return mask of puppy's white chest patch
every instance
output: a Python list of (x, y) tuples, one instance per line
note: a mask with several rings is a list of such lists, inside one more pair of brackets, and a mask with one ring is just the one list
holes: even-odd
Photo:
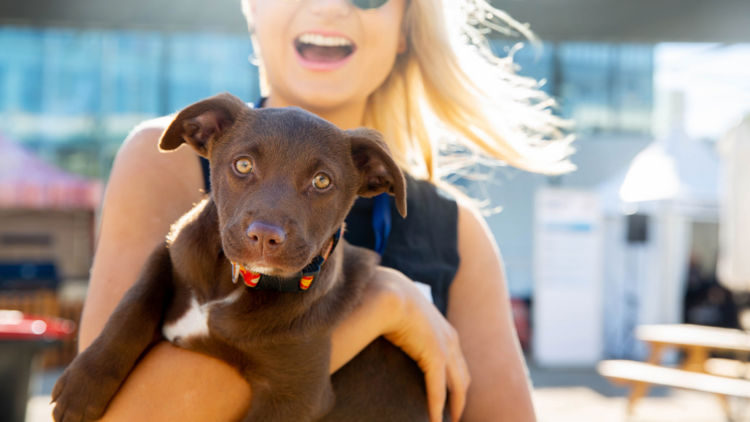
[(242, 293), (242, 289), (238, 289), (222, 300), (211, 301), (203, 304), (199, 304), (195, 296), (191, 296), (190, 306), (186, 313), (176, 321), (164, 325), (162, 331), (165, 338), (169, 341), (174, 343), (191, 338), (199, 338), (208, 336), (210, 330), (208, 324), (211, 308), (214, 306), (228, 305), (236, 301)]
[(209, 310), (205, 305), (200, 305), (197, 301), (195, 297), (192, 297), (188, 311), (179, 319), (175, 322), (163, 325), (163, 334), (168, 341), (173, 342), (176, 340), (185, 339), (189, 337), (203, 337), (208, 335), (209, 331), (208, 324)]

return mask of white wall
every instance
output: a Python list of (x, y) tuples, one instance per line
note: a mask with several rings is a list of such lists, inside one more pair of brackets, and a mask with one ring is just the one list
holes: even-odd
[[(509, 288), (512, 296), (530, 298), (533, 290), (533, 212), (534, 196), (537, 188), (549, 185), (548, 177), (528, 173), (513, 169), (500, 169), (497, 180), (485, 184), (493, 206), (503, 206), (503, 211), (487, 218), (488, 223), (493, 232), (505, 262)], [(560, 178), (561, 187), (590, 188), (602, 182), (627, 166), (635, 155), (643, 149), (652, 140), (648, 137), (620, 135), (622, 136), (592, 137), (578, 141), (574, 144), (578, 151), (571, 160), (578, 166), (578, 170)], [(469, 192), (481, 197), (479, 189), (473, 188)]]

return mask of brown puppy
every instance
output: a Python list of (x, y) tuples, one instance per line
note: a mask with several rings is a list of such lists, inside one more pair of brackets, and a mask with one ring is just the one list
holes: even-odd
[(405, 180), (378, 132), (366, 129), (342, 131), (326, 121), (297, 108), (254, 110), (227, 93), (193, 104), (179, 113), (160, 139), (160, 149), (170, 152), (185, 143), (210, 160), (212, 193), (175, 224), (164, 245), (154, 250), (135, 285), (128, 291), (93, 344), (74, 360), (53, 388), (54, 415), (56, 422), (89, 421), (98, 419), (142, 354), (163, 336), (176, 345), (217, 357), (236, 367), (252, 386), (253, 400), (246, 421), (428, 421), (423, 374), (412, 360), (381, 337), (331, 378), (329, 374), (332, 329), (357, 304), (380, 258), (375, 253), (347, 244), (343, 239), (335, 246), (345, 218), (357, 195), (370, 196), (385, 192), (395, 195), (399, 213), (406, 215)]

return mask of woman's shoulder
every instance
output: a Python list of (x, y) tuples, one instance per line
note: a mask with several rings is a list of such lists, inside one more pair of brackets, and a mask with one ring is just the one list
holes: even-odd
[(174, 171), (176, 175), (185, 176), (195, 175), (200, 176), (200, 167), (198, 157), (190, 148), (180, 148), (171, 152), (164, 152), (159, 149), (159, 141), (163, 133), (172, 121), (173, 116), (166, 116), (147, 120), (138, 125), (132, 130), (123, 143), (117, 153), (113, 167), (113, 172), (130, 169), (168, 174)]
[(152, 212), (159, 212), (162, 207), (170, 219), (176, 215), (172, 221), (188, 210), (193, 204), (203, 198), (200, 190), (203, 186), (200, 163), (196, 154), (189, 148), (181, 148), (172, 152), (162, 152), (158, 146), (161, 135), (172, 119), (168, 117), (146, 121), (134, 128), (119, 149), (114, 161), (105, 196), (105, 209), (130, 208), (147, 208)]
[(158, 142), (162, 134), (172, 121), (173, 116), (165, 116), (143, 121), (132, 129), (120, 148), (118, 155), (120, 155), (124, 152), (132, 152), (146, 153), (153, 152), (154, 148), (158, 151)]

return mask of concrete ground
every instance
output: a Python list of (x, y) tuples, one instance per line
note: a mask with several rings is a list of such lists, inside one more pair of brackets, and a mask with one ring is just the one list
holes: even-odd
[[(531, 366), (530, 373), (534, 386), (534, 398), (539, 422), (728, 422), (715, 395), (697, 392), (669, 389), (661, 387), (653, 389), (650, 395), (640, 402), (632, 416), (628, 418), (625, 411), (627, 389), (613, 386), (590, 368), (574, 369), (544, 369)], [(51, 422), (50, 392), (60, 372), (50, 370), (36, 380), (37, 394), (32, 397), (28, 404), (27, 422)], [(731, 422), (750, 422), (750, 403), (733, 401), (734, 414), (743, 416)]]
[[(594, 369), (568, 369), (554, 370), (538, 368), (531, 366), (530, 373), (534, 387), (534, 398), (539, 422), (728, 422), (718, 398), (711, 394), (660, 387), (653, 388), (648, 397), (641, 400), (630, 417), (626, 414), (627, 398), (627, 389), (614, 386), (597, 374)], [(744, 402), (732, 399), (733, 414), (748, 414), (750, 407)], [(738, 418), (735, 422), (750, 422), (750, 418)]]

